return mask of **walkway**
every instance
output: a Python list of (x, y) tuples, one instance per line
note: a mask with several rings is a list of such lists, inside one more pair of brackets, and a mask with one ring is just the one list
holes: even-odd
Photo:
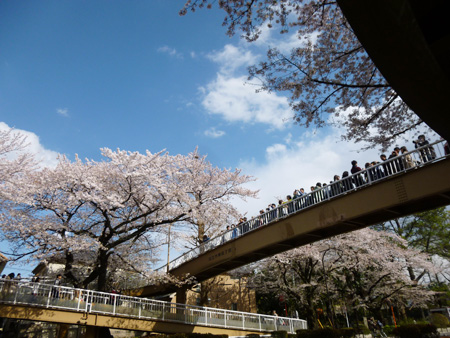
[[(239, 225), (234, 229), (220, 235), (174, 259), (169, 265), (169, 270), (173, 275), (181, 277), (187, 274), (195, 277), (200, 282), (216, 275), (275, 254), (328, 237), (362, 228), (398, 217), (450, 204), (450, 181), (447, 176), (450, 171), (450, 163), (444, 150), (444, 140), (433, 144), (434, 156), (429, 146), (399, 156), (353, 175), (334, 182), (321, 189), (300, 197)], [(168, 285), (149, 286), (138, 290), (133, 290), (134, 295), (149, 295), (175, 291), (175, 287)], [(409, 156), (413, 161), (414, 166), (407, 167)]]
[(112, 328), (170, 333), (191, 332), (225, 334), (235, 336), (281, 330), (294, 333), (299, 329), (307, 329), (306, 321), (298, 319), (279, 317), (219, 309), (186, 305), (109, 293), (44, 284), (12, 280), (0, 279), (0, 313), (2, 317), (60, 323), (107, 327)]

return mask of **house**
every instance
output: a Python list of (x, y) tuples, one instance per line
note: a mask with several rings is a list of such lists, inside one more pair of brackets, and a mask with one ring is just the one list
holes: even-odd
[[(187, 291), (186, 298), (186, 304), (191, 305), (204, 306), (239, 311), (256, 313), (257, 311), (255, 291), (247, 286), (247, 277), (236, 277), (226, 274), (219, 275), (194, 286), (192, 289)], [(175, 294), (171, 299), (172, 302), (176, 302)]]

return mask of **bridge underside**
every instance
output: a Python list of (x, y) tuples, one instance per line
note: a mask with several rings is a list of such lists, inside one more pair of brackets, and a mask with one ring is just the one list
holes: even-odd
[(127, 318), (94, 313), (82, 313), (73, 311), (53, 309), (16, 305), (10, 305), (0, 304), (0, 315), (5, 318), (19, 319), (57, 323), (61, 324), (80, 325), (91, 327), (105, 327), (115, 329), (121, 329), (139, 331), (165, 333), (201, 333), (224, 334), (231, 336), (244, 336), (248, 334), (263, 334), (267, 332), (255, 331), (248, 331), (207, 326), (196, 326), (168, 321), (162, 321), (134, 318)]
[[(328, 202), (323, 202), (277, 222), (263, 226), (223, 245), (207, 252), (194, 259), (183, 264), (170, 272), (177, 276), (183, 276), (188, 273), (200, 282), (219, 274), (281, 252), (326, 238), (415, 213), (432, 209), (450, 204), (450, 180), (448, 176), (450, 169), (450, 160), (446, 159), (434, 164), (396, 176), (357, 191), (337, 197)], [(172, 285), (156, 285), (134, 290), (134, 295), (147, 296), (176, 291), (176, 287)]]

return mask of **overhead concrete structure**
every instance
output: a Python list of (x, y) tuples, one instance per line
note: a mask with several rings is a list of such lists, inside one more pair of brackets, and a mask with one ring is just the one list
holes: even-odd
[(413, 111), (434, 130), (446, 139), (450, 140), (450, 106), (449, 102), (450, 94), (450, 21), (448, 17), (450, 10), (450, 0), (337, 0), (339, 5), (359, 40), (377, 67), (389, 83)]
[[(390, 177), (361, 189), (343, 194), (328, 201), (324, 201), (306, 209), (260, 227), (204, 253), (170, 270), (171, 274), (181, 277), (187, 274), (196, 278), (200, 282), (224, 272), (287, 250), (340, 234), (359, 229), (396, 218), (450, 204), (450, 180), (448, 176), (450, 169), (450, 158), (429, 165)], [(175, 285), (155, 285), (132, 291), (135, 296), (147, 296), (171, 292), (177, 289)]]

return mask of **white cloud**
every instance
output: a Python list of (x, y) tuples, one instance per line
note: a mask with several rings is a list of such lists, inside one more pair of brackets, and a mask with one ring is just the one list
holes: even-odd
[[(55, 167), (58, 162), (57, 158), (59, 154), (56, 152), (45, 148), (40, 142), (39, 137), (35, 133), (19, 129), (14, 129), (14, 132), (18, 133), (25, 136), (28, 144), (24, 151), (26, 151), (34, 155), (36, 159), (41, 167)], [(11, 128), (5, 122), (0, 122), (0, 130), (3, 131), (9, 130)]]
[(218, 130), (214, 127), (212, 127), (210, 128), (204, 132), (204, 135), (208, 137), (215, 138), (219, 138), (225, 135), (225, 132), (221, 130)]
[(175, 48), (172, 48), (168, 46), (162, 46), (157, 49), (157, 51), (161, 53), (165, 53), (173, 57), (175, 57), (181, 59), (183, 58), (183, 54), (178, 52)]
[(58, 108), (56, 111), (58, 112), (56, 113), (62, 116), (67, 117), (69, 116), (68, 111), (68, 109), (66, 108)]
[(224, 74), (230, 75), (234, 73), (235, 71), (241, 67), (245, 67), (254, 64), (257, 60), (257, 56), (253, 55), (252, 52), (243, 48), (240, 48), (230, 44), (226, 44), (222, 51), (215, 51), (207, 55), (208, 58), (214, 62), (220, 65), (220, 72)]
[(264, 92), (256, 93), (253, 86), (245, 83), (245, 77), (229, 77), (218, 73), (216, 80), (208, 84), (206, 88), (206, 94), (202, 102), (205, 109), (211, 114), (216, 114), (221, 116), (229, 122), (264, 123), (270, 126), (270, 128), (281, 129), (288, 125), (292, 124), (291, 118), (293, 114), (289, 106), (287, 98), (272, 93)]

